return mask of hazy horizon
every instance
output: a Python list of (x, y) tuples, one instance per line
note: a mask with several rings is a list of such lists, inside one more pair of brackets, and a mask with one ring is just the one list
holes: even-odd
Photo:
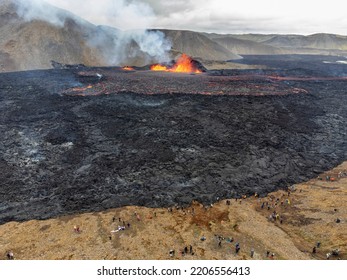
[[(324, 1), (319, 0), (314, 2), (302, 0), (283, 1), (267, 0), (260, 1), (254, 0), (235, 1), (231, 0), (202, 1), (192, 0), (163, 1), (147, 0), (102, 0), (98, 1), (86, 0), (77, 0), (73, 1), (63, 0), (45, 0), (50, 4), (67, 10), (97, 25), (107, 25), (124, 30), (129, 29), (143, 28), (188, 30), (201, 32), (225, 34), (289, 34), (306, 35), (318, 33), (332, 33), (346, 36), (347, 22), (346, 10), (338, 0)], [(30, 0), (34, 2), (39, 2), (42, 0)]]

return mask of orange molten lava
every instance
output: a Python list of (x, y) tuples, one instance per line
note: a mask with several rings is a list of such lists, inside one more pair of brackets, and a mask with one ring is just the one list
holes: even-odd
[(76, 87), (71, 90), (75, 92), (80, 92), (93, 88), (93, 86), (91, 85), (89, 85), (85, 87)]
[(151, 68), (152, 71), (169, 71), (169, 69), (165, 66), (158, 64), (154, 64), (156, 65), (152, 65)]
[(135, 69), (129, 66), (126, 66), (121, 69), (128, 71), (132, 71)]
[(201, 73), (201, 71), (194, 66), (192, 60), (188, 55), (184, 54), (182, 54), (174, 65), (170, 68), (166, 66), (158, 64), (152, 65), (150, 69), (153, 71), (159, 71), (174, 72), (193, 73)]

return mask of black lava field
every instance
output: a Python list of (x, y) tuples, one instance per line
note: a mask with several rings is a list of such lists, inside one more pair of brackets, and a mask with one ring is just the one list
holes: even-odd
[[(101, 78), (79, 75), (80, 69), (59, 69), (6, 73), (0, 75), (0, 224), (16, 220), (44, 219), (67, 214), (99, 211), (127, 205), (138, 205), (152, 207), (166, 207), (174, 205), (188, 205), (193, 199), (209, 205), (218, 199), (236, 197), (257, 193), (261, 195), (307, 180), (347, 160), (347, 78), (347, 65), (336, 61), (344, 59), (333, 57), (305, 56), (251, 57), (245, 57), (245, 63), (263, 64), (265, 69), (209, 71), (200, 75), (184, 75), (185, 86), (197, 89), (203, 85), (198, 79), (206, 81), (220, 76), (223, 81), (223, 88), (228, 87), (233, 94), (204, 94), (174, 91), (176, 75), (165, 74), (172, 85), (170, 92), (166, 92), (167, 83), (151, 77), (148, 70), (129, 71), (126, 75), (138, 75), (131, 80), (131, 90), (117, 81), (117, 87), (113, 87), (116, 78), (124, 72), (119, 68), (84, 68), (85, 73), (109, 73)], [(102, 94), (65, 95), (66, 90), (88, 87), (105, 88)], [(264, 89), (276, 88), (275, 92), (284, 90), (285, 94), (264, 94)], [(153, 83), (161, 94), (147, 94)], [(253, 89), (260, 89), (261, 95), (252, 94)], [(249, 78), (237, 80), (238, 75)], [(161, 87), (155, 83), (165, 83)], [(238, 94), (240, 87), (244, 92)]]

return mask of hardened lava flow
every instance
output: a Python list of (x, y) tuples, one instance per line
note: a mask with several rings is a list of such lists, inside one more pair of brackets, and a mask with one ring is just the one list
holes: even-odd
[[(315, 177), (321, 172), (332, 168), (347, 159), (347, 124), (346, 65), (329, 65), (329, 70), (337, 70), (338, 76), (325, 72), (327, 68), (317, 58), (311, 63), (304, 63), (298, 58), (293, 68), (289, 68), (285, 57), (276, 57), (276, 69), (207, 71), (203, 73), (178, 73), (170, 71), (151, 71), (149, 67), (138, 69), (73, 67), (69, 69), (58, 69), (0, 74), (0, 176), (0, 223), (16, 220), (44, 219), (70, 213), (92, 212), (127, 205), (161, 206), (186, 205), (196, 200), (206, 204), (220, 199), (257, 193), (261, 195)], [(257, 61), (257, 56), (244, 59)]]

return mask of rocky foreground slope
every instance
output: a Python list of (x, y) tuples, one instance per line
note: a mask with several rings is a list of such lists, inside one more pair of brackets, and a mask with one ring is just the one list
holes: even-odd
[[(15, 259), (33, 259), (37, 260), (58, 259), (90, 259), (94, 260), (111, 259), (173, 259), (177, 260), (230, 259), (289, 259), (293, 260), (312, 259), (327, 259), (327, 253), (330, 259), (347, 259), (347, 164), (344, 163), (333, 170), (322, 174), (317, 178), (291, 188), (290, 193), (282, 191), (271, 193), (264, 198), (252, 196), (246, 199), (220, 201), (211, 207), (204, 207), (200, 204), (194, 203), (188, 207), (167, 209), (168, 208), (148, 208), (131, 206), (100, 212), (96, 212), (79, 215), (68, 215), (54, 219), (42, 221), (33, 220), (22, 223), (12, 222), (0, 226), (0, 259), (6, 259), (6, 252), (12, 252)], [(235, 243), (240, 243), (240, 251), (236, 254)], [(268, 218), (276, 211), (276, 220)], [(252, 248), (255, 254), (251, 258)], [(339, 255), (330, 255), (334, 251)], [(331, 180), (326, 180), (328, 175)], [(125, 229), (120, 230), (124, 225)]]

